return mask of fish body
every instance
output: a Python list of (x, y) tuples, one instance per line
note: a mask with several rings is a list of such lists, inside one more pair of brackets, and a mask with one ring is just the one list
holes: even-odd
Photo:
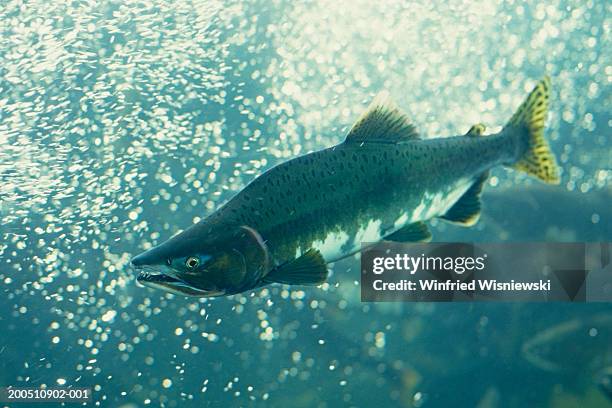
[(377, 143), (345, 143), (293, 159), (269, 170), (246, 187), (200, 226), (203, 234), (217, 221), (222, 224), (248, 225), (260, 233), (275, 264), (282, 264), (312, 249), (319, 250), (327, 262), (333, 262), (359, 249), (362, 242), (376, 242), (410, 224), (444, 215), (461, 196), (490, 168), (511, 161), (515, 153), (507, 154), (511, 140), (500, 134), (485, 138), (455, 137), (425, 140), (411, 140), (395, 144)]
[(258, 177), (208, 217), (165, 242), (135, 257), (131, 263), (142, 271), (137, 279), (144, 284), (192, 296), (216, 296), (237, 293), (271, 283), (304, 284), (320, 284), (327, 278), (327, 264), (357, 252), (362, 242), (386, 240), (415, 242), (428, 240), (431, 236), (424, 222), (435, 217), (464, 225), (473, 225), (480, 215), (480, 194), (490, 169), (500, 165), (511, 166), (551, 183), (558, 182), (557, 167), (543, 135), (550, 81), (546, 78), (540, 82), (501, 132), (483, 137), (484, 125), (474, 125), (466, 135), (422, 140), (406, 116), (384, 97), (377, 97), (348, 133), (345, 141), (335, 146), (298, 157), (273, 167)]

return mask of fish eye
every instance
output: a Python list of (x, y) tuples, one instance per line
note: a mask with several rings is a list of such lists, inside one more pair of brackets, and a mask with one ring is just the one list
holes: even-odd
[(188, 269), (192, 270), (198, 267), (200, 263), (199, 259), (196, 257), (192, 257), (194, 256), (187, 258), (186, 262), (185, 260), (185, 265)]

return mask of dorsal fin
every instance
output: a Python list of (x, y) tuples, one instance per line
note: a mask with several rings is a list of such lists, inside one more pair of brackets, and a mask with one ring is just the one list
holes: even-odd
[(408, 119), (390, 99), (387, 92), (380, 92), (374, 99), (368, 108), (359, 118), (352, 127), (345, 140), (345, 143), (362, 143), (366, 142), (389, 143), (396, 143), (400, 141), (418, 138), (418, 134), (415, 128)]

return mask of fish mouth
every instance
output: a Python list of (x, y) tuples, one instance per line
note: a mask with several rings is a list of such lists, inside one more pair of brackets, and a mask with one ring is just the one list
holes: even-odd
[(181, 279), (174, 273), (170, 274), (161, 268), (148, 266), (135, 266), (135, 269), (139, 271), (138, 275), (136, 279), (139, 284), (156, 289), (161, 289), (177, 295), (199, 297), (216, 297), (224, 295), (225, 291), (202, 289), (195, 287)]
[(185, 284), (185, 282), (171, 276), (158, 271), (147, 268), (136, 268), (140, 269), (136, 281), (144, 285), (149, 284), (174, 284), (181, 283)]

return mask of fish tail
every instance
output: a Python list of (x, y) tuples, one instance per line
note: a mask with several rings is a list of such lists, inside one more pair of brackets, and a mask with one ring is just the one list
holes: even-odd
[(550, 78), (546, 75), (535, 87), (504, 127), (504, 131), (518, 138), (522, 153), (517, 161), (508, 165), (513, 168), (524, 172), (550, 184), (560, 184), (559, 171), (554, 154), (551, 151), (548, 143), (544, 136), (545, 122), (547, 114), (550, 89)]

